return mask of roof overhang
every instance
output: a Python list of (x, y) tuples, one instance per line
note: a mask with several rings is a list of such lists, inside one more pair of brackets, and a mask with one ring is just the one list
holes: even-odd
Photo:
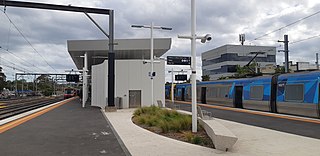
[[(82, 69), (84, 65), (84, 61), (83, 57), (85, 52), (87, 52), (88, 60), (88, 67), (91, 71), (91, 66), (101, 63), (108, 58), (109, 44), (108, 40), (67, 40), (68, 51), (78, 69)], [(115, 46), (114, 44), (115, 59), (150, 59), (150, 39), (114, 39)], [(154, 56), (159, 57), (166, 53), (170, 49), (171, 45), (171, 38), (155, 38), (154, 41)]]

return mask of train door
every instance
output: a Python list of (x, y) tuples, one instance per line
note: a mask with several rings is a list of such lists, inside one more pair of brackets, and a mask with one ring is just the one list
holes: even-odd
[(270, 99), (269, 104), (270, 102), (270, 111), (274, 113), (277, 113), (277, 108), (276, 104), (277, 100), (277, 81), (278, 75), (276, 75), (272, 77), (271, 84), (271, 88)]
[(242, 98), (243, 94), (243, 86), (235, 86), (235, 93), (234, 97), (233, 102), (235, 108), (243, 108)]
[(201, 90), (201, 103), (206, 104), (206, 87), (202, 87)]
[(318, 110), (317, 109), (318, 113), (318, 118), (320, 118), (320, 83), (319, 85), (318, 88), (319, 86), (318, 90), (319, 94), (318, 92), (318, 108), (317, 106)]
[(141, 107), (141, 90), (129, 90), (129, 108), (136, 108)]
[(181, 95), (181, 100), (184, 101), (185, 101), (185, 88), (182, 88)]

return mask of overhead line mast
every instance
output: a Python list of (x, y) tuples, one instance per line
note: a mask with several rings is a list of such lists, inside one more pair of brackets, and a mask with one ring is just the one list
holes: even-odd
[(0, 5), (5, 6), (29, 8), (41, 9), (50, 10), (69, 11), (71, 12), (92, 13), (96, 14), (109, 15), (109, 42), (108, 63), (108, 107), (113, 107), (115, 106), (114, 102), (115, 92), (114, 94), (115, 88), (115, 66), (114, 39), (114, 10), (109, 9), (93, 8), (82, 7), (58, 5), (52, 4), (39, 3), (31, 2), (24, 2), (14, 1), (0, 0)]

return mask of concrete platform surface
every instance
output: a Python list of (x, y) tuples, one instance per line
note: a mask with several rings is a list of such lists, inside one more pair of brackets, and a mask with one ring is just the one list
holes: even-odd
[(108, 124), (100, 110), (100, 108), (90, 107), (82, 108), (79, 100), (75, 99), (52, 110), (4, 132), (0, 134), (0, 156), (58, 156), (62, 155), (69, 156), (95, 156), (99, 155), (118, 156), (125, 156), (126, 153), (117, 139), (111, 128)]
[(107, 118), (129, 151), (134, 156), (184, 156), (193, 155), (202, 156), (213, 155), (258, 156), (256, 155), (263, 156), (277, 155), (286, 156), (320, 156), (320, 140), (277, 131), (238, 123), (219, 119), (215, 119), (233, 132), (239, 139), (235, 145), (228, 152), (224, 152), (217, 150), (191, 144), (179, 141), (156, 134), (139, 127), (132, 123), (131, 119), (134, 109), (126, 109), (115, 112), (109, 112), (105, 113)]

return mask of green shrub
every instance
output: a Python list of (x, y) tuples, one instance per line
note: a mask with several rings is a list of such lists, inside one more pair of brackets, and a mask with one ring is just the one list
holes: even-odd
[(192, 125), (192, 121), (191, 116), (178, 113), (177, 111), (173, 110), (162, 109), (156, 106), (149, 106), (151, 107), (146, 107), (138, 108), (133, 114), (135, 119), (134, 119), (138, 124), (142, 124), (151, 127), (155, 126), (156, 127), (162, 130), (163, 133), (168, 133), (166, 132), (172, 131), (177, 132), (185, 130), (191, 130)]
[(156, 126), (157, 125), (159, 121), (158, 120), (155, 116), (148, 115), (148, 116), (146, 120), (146, 125), (150, 126), (148, 127)]
[(197, 136), (195, 136), (191, 139), (191, 143), (196, 144), (201, 144), (202, 142), (202, 138)]
[(194, 136), (192, 132), (190, 131), (186, 131), (188, 132), (183, 132), (184, 137), (186, 138), (188, 142), (192, 142), (190, 141), (192, 140)]
[(140, 124), (145, 124), (146, 122), (146, 118), (144, 116), (141, 116), (137, 117), (137, 122)]
[(140, 108), (138, 109), (136, 109), (133, 114), (134, 117), (140, 116), (142, 113), (142, 109)]
[(191, 117), (187, 116), (183, 116), (179, 121), (181, 125), (181, 129), (186, 130), (192, 129), (192, 121)]
[(158, 125), (158, 126), (161, 130), (163, 133), (167, 133), (169, 131), (169, 127), (168, 122), (166, 122), (162, 120), (161, 120)]

